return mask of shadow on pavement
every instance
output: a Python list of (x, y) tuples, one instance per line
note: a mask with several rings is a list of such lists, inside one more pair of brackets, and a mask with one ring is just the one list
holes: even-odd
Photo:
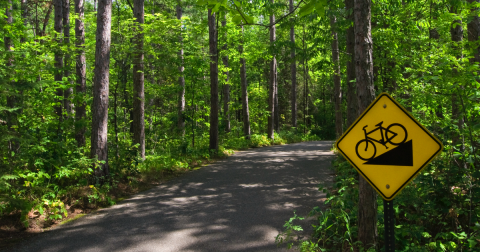
[[(277, 247), (274, 242), (277, 234), (283, 230), (283, 225), (296, 211), (298, 215), (304, 216), (315, 206), (322, 206), (325, 195), (317, 190), (320, 182), (331, 183), (333, 171), (329, 169), (333, 154), (330, 150), (333, 141), (318, 141), (279, 146), (275, 146), (241, 151), (230, 157), (177, 178), (157, 187), (141, 193), (110, 208), (104, 209), (28, 240), (16, 248), (9, 248), (15, 251), (177, 251), (196, 251), (200, 252), (223, 251), (286, 251), (285, 246)], [(302, 223), (307, 236), (311, 233), (311, 221)]]

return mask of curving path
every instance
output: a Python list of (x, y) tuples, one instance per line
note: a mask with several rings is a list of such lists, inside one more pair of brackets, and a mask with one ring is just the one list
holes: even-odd
[[(208, 252), (219, 251), (223, 252), (252, 251), (288, 251), (284, 246), (276, 247), (275, 236), (283, 230), (283, 225), (293, 214), (294, 209), (298, 215), (305, 215), (315, 206), (322, 206), (325, 195), (317, 190), (319, 183), (331, 183), (333, 176), (329, 167), (334, 154), (330, 151), (333, 141), (318, 141), (253, 149), (238, 152), (233, 156), (184, 175), (159, 186), (136, 195), (112, 207), (104, 209), (45, 233), (36, 236), (9, 250), (18, 251), (155, 251), (176, 252), (183, 251)], [(313, 220), (309, 219), (302, 225), (307, 228)], [(305, 235), (309, 234), (311, 230), (305, 230)]]

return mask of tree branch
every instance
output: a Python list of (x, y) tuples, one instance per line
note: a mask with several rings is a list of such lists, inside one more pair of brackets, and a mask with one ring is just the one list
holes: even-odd
[(242, 12), (240, 11), (238, 6), (234, 3), (233, 3), (235, 7), (238, 12), (242, 17), (242, 18), (245, 22), (245, 23), (241, 25), (252, 25), (261, 26), (267, 28), (269, 28), (275, 25), (285, 18), (292, 14), (299, 8), (300, 4), (304, 2), (304, 0), (300, 0), (300, 1), (294, 9), (290, 12), (280, 18), (270, 25), (266, 25), (257, 23), (253, 23), (249, 24), (246, 19)]

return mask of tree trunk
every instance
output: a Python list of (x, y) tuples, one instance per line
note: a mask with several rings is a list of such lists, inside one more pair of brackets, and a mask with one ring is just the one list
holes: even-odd
[[(5, 35), (4, 40), (5, 49), (7, 57), (6, 66), (8, 70), (7, 73), (14, 74), (11, 68), (13, 68), (13, 62), (14, 58), (12, 54), (13, 50), (13, 43), (11, 37)], [(7, 125), (8, 129), (12, 132), (16, 131), (14, 126), (18, 126), (18, 110), (16, 111), (6, 111), (7, 121)], [(5, 12), (6, 19), (5, 20), (8, 25), (13, 25), (12, 9), (13, 5), (11, 0), (9, 0), (6, 7)], [(12, 109), (17, 107), (17, 97), (14, 95), (8, 95), (7, 98), (7, 107)], [(12, 155), (13, 154), (18, 151), (19, 146), (19, 142), (13, 139), (9, 141), (9, 149)], [(10, 84), (14, 84), (13, 80)]]
[[(70, 15), (69, 17), (70, 9), (70, 0), (63, 0), (63, 13), (64, 41), (63, 41), (67, 46), (70, 42)], [(64, 90), (64, 99), (63, 103), (65, 110), (66, 114), (66, 118), (72, 118), (74, 109), (74, 104), (71, 102), (70, 97), (73, 92), (73, 87), (71, 86)], [(64, 78), (65, 76), (68, 80), (70, 76), (70, 66), (71, 56), (68, 50), (65, 54), (64, 59), (65, 68), (64, 73)], [(71, 80), (68, 81), (73, 85)]]
[[(224, 98), (223, 100), (224, 104), (224, 109), (225, 127), (225, 131), (230, 133), (231, 129), (230, 121), (229, 108), (230, 96), (229, 71), (225, 71), (224, 73), (226, 76), (226, 83), (224, 84), (224, 88), (223, 92)], [(228, 55), (226, 55), (222, 58), (224, 66), (228, 68)], [(226, 27), (226, 18), (224, 15), (224, 18), (222, 22), (222, 27)], [(227, 50), (227, 42), (225, 42), (225, 43), (222, 50), (225, 51)], [(227, 32), (225, 32), (225, 37), (227, 37)]]
[(250, 120), (249, 116), (248, 99), (248, 90), (246, 74), (246, 62), (243, 53), (244, 49), (243, 48), (243, 24), (241, 28), (242, 32), (242, 38), (240, 42), (239, 48), (240, 56), (240, 61), (241, 67), (240, 71), (241, 83), (241, 91), (243, 114), (243, 124), (244, 134), (246, 139), (250, 139)]
[[(275, 24), (274, 26), (275, 20), (275, 16), (273, 13), (270, 17), (270, 41), (272, 49), (272, 59), (270, 63), (270, 75), (269, 98), (269, 102), (268, 107), (269, 105), (268, 126), (268, 138), (274, 140), (274, 129), (275, 119), (274, 121), (275, 113), (275, 94), (277, 82), (277, 66), (275, 53), (276, 29)], [(275, 0), (271, 0), (273, 5), (274, 1)]]
[(75, 13), (80, 17), (75, 20), (75, 26), (76, 46), (78, 49), (76, 59), (76, 89), (77, 97), (78, 103), (75, 109), (75, 136), (77, 143), (78, 147), (85, 146), (86, 142), (85, 137), (85, 133), (86, 129), (85, 125), (86, 111), (86, 103), (84, 98), (86, 90), (86, 61), (84, 45), (85, 41), (85, 29), (83, 20), (84, 18), (84, 0), (75, 0)]
[[(179, 73), (180, 71), (179, 82), (180, 90), (178, 96), (179, 96), (178, 101), (178, 128), (182, 136), (185, 134), (185, 124), (184, 120), (185, 102), (185, 81), (183, 73), (184, 72), (183, 59), (183, 46), (178, 53), (180, 60)], [(177, 19), (181, 21), (182, 15), (182, 8), (180, 4), (179, 0), (176, 9)], [(181, 45), (183, 45), (183, 39), (182, 34), (180, 34), (179, 39), (180, 46)]]
[(107, 130), (108, 123), (109, 85), (110, 46), (111, 44), (111, 24), (112, 2), (111, 0), (99, 0), (98, 4), (97, 19), (96, 41), (95, 64), (92, 112), (92, 120), (91, 153), (92, 157), (96, 157), (100, 161), (106, 162), (95, 168), (95, 175), (98, 179), (109, 175), (108, 155)]
[[(58, 46), (54, 54), (54, 58), (55, 64), (54, 62), (55, 71), (54, 78), (55, 82), (61, 82), (63, 77), (62, 73), (63, 63), (62, 53), (59, 48), (62, 41), (58, 36), (63, 33), (63, 22), (62, 24), (63, 16), (63, 0), (54, 0), (54, 28), (57, 34), (56, 34)], [(54, 110), (58, 117), (60, 123), (63, 119), (62, 117), (62, 113), (63, 93), (63, 89), (57, 87), (56, 92), (56, 97), (57, 105), (54, 106)]]
[[(291, 65), (291, 76), (292, 80), (291, 93), (291, 100), (292, 122), (292, 127), (297, 127), (297, 104), (296, 95), (297, 97), (296, 91), (297, 87), (296, 78), (297, 71), (296, 66), (296, 60), (295, 33), (295, 25), (292, 25), (291, 29), (290, 30), (290, 39), (292, 44), (291, 55), (292, 62)], [(290, 12), (293, 12), (294, 8), (293, 4), (293, 0), (289, 0), (289, 8)]]
[(134, 38), (135, 50), (133, 54), (133, 122), (134, 140), (134, 144), (139, 144), (138, 149), (138, 153), (142, 159), (145, 159), (145, 125), (144, 108), (145, 104), (144, 87), (144, 57), (143, 48), (144, 42), (143, 27), (141, 26), (144, 22), (144, 0), (134, 0), (134, 16), (135, 20), (138, 24), (136, 27), (137, 33)]
[(218, 140), (218, 76), (218, 52), (217, 48), (218, 44), (218, 40), (216, 22), (216, 15), (212, 11), (212, 9), (208, 9), (209, 40), (210, 58), (211, 56), (210, 67), (211, 96), (210, 124), (210, 128), (209, 149), (213, 151), (216, 155), (218, 152), (219, 145)]
[(354, 0), (345, 0), (345, 4), (348, 14), (347, 19), (352, 25), (347, 28), (346, 33), (346, 51), (348, 55), (346, 66), (347, 66), (347, 115), (347, 129), (355, 121), (358, 115), (357, 110), (358, 102), (357, 102), (355, 77), (355, 49), (355, 44), (354, 19), (353, 11), (354, 9)]
[[(467, 24), (468, 34), (468, 41), (472, 43), (477, 42), (480, 35), (480, 18), (478, 15), (478, 8), (475, 8), (471, 10), (471, 12), (476, 13), (473, 17), (472, 21), (471, 22)], [(470, 61), (472, 64), (476, 62), (476, 63), (480, 63), (480, 46), (477, 45), (476, 47), (472, 48), (474, 52), (474, 58), (471, 58)], [(480, 0), (468, 0), (469, 3), (480, 3)]]
[[(355, 41), (355, 68), (357, 89), (358, 109), (359, 116), (371, 103), (375, 99), (375, 95), (373, 77), (373, 70), (372, 51), (373, 45), (371, 31), (371, 0), (355, 0), (354, 13)], [(375, 191), (361, 175), (359, 181), (359, 202), (358, 225), (358, 239), (363, 245), (365, 249), (377, 246), (377, 208), (376, 199), (377, 195)]]
[(41, 36), (45, 36), (46, 34), (46, 28), (48, 24), (49, 19), (53, 8), (55, 4), (53, 3), (50, 4), (44, 19), (43, 24), (42, 31), (40, 35)]
[[(27, 0), (21, 0), (21, 15), (23, 20), (23, 24), (25, 28), (26, 30), (27, 28), (27, 17), (28, 13), (27, 4)], [(25, 43), (26, 39), (26, 32), (24, 32), (20, 39), (20, 43)], [(25, 57), (25, 55), (22, 56)]]
[[(458, 132), (454, 131), (452, 139), (452, 145), (455, 146), (460, 145), (460, 152), (464, 152), (464, 147), (463, 134), (462, 134), (464, 122), (463, 115), (461, 111), (460, 102), (458, 95), (461, 91), (457, 89), (452, 89), (452, 117), (453, 123), (457, 123), (458, 128)], [(450, 31), (451, 35), (451, 38), (454, 43), (454, 53), (456, 58), (459, 59), (463, 57), (462, 52), (461, 43), (463, 39), (463, 32), (462, 21), (460, 18), (453, 21)], [(452, 13), (458, 13), (459, 11), (457, 6), (452, 6)], [(453, 67), (453, 75), (458, 77), (458, 69), (455, 67)]]
[(336, 134), (337, 140), (343, 133), (343, 121), (341, 103), (342, 103), (341, 80), (340, 71), (339, 54), (339, 50), (337, 34), (336, 29), (337, 29), (336, 25), (337, 21), (336, 22), (336, 17), (332, 15), (330, 18), (331, 25), (333, 38), (332, 43), (332, 59), (334, 66), (334, 83), (335, 89), (334, 93), (335, 103), (335, 116)]

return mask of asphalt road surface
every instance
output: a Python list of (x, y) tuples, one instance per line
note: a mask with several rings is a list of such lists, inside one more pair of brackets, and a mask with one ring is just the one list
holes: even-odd
[[(306, 215), (315, 206), (322, 206), (325, 195), (317, 189), (320, 183), (331, 183), (333, 176), (330, 167), (334, 154), (330, 151), (333, 141), (316, 141), (301, 143), (244, 150), (229, 157), (181, 176), (159, 186), (138, 194), (110, 208), (103, 209), (72, 222), (26, 240), (9, 251), (140, 251), (190, 252), (287, 251), (285, 244), (278, 247), (275, 243), (275, 237), (282, 231), (285, 221), (292, 217), (294, 209), (298, 215)], [(315, 221), (311, 218), (301, 222), (305, 229), (305, 237), (312, 233), (310, 227)]]

